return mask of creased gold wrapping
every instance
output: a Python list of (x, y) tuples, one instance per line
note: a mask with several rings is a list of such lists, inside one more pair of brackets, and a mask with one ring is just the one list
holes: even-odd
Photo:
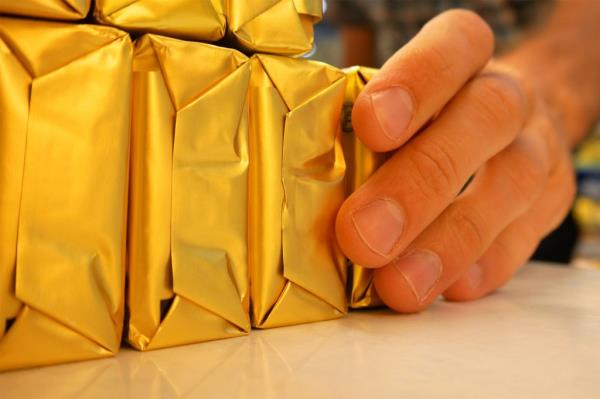
[[(341, 120), (343, 133), (342, 138), (344, 153), (347, 164), (346, 187), (347, 195), (351, 194), (369, 178), (388, 157), (387, 153), (377, 153), (373, 152), (360, 142), (354, 133), (351, 118), (352, 108), (356, 99), (367, 83), (378, 70), (362, 67), (353, 67), (344, 70), (348, 79), (344, 104), (344, 113)], [(349, 307), (354, 308), (362, 308), (382, 306), (382, 302), (378, 296), (373, 285), (372, 270), (351, 263), (349, 273)]]
[(109, 356), (118, 351), (123, 323), (125, 234), (129, 141), (132, 45), (125, 33), (112, 28), (0, 18), (0, 370), (50, 364)]
[(4, 13), (25, 16), (53, 19), (72, 20), (77, 20), (84, 19), (90, 10), (91, 0), (0, 0), (0, 14)]
[(250, 330), (247, 252), (248, 107), (247, 96), (251, 65), (244, 55), (234, 50), (147, 34), (136, 43), (134, 66), (134, 109), (129, 251), (129, 284), (128, 303), (130, 315), (128, 339), (133, 346), (141, 350), (153, 349), (245, 334)]
[(143, 33), (149, 32), (193, 40), (210, 41), (217, 41), (223, 37), (226, 29), (225, 0), (96, 0), (94, 15), (97, 21), (131, 31)]
[(313, 25), (320, 21), (322, 17), (322, 0), (228, 0), (228, 28), (230, 35), (237, 43), (241, 47), (249, 51), (286, 55), (297, 55), (305, 53), (312, 49), (314, 41)]
[(266, 328), (336, 318), (346, 313), (345, 287), (346, 273), (345, 261), (336, 244), (334, 229), (335, 215), (344, 198), (344, 179), (345, 165), (339, 137), (339, 119), (343, 102), (346, 79), (341, 71), (321, 63), (275, 56), (256, 55), (252, 59), (252, 77), (250, 87), (251, 142), (250, 189), (250, 267), (253, 325), (260, 328)]

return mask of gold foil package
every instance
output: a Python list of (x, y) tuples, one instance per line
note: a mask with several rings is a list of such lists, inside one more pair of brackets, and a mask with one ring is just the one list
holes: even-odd
[(228, 11), (228, 27), (230, 34), (241, 47), (249, 51), (288, 55), (296, 55), (306, 53), (312, 49), (314, 41), (313, 25), (322, 19), (322, 0), (229, 0)]
[(128, 169), (132, 47), (128, 35), (113, 28), (0, 18), (0, 370), (4, 370), (110, 356), (118, 351), (123, 325), (125, 272), (124, 267)]
[(313, 46), (314, 38), (313, 25), (322, 19), (322, 0), (135, 0), (97, 0), (94, 14), (97, 21), (134, 32), (150, 32), (187, 39), (213, 42), (222, 39), (228, 32), (229, 39), (242, 49), (251, 52), (260, 52), (287, 55), (298, 55), (310, 51)]
[(346, 311), (345, 289), (346, 269), (344, 258), (337, 248), (334, 233), (334, 222), (337, 211), (344, 198), (344, 175), (345, 167), (339, 136), (339, 119), (343, 101), (346, 79), (341, 71), (321, 63), (275, 56), (258, 55), (252, 58), (252, 77), (250, 85), (251, 122), (250, 137), (250, 202), (249, 206), (250, 244), (249, 255), (251, 283), (253, 325), (260, 328), (266, 328), (342, 317)]
[(0, 0), (0, 14), (3, 13), (41, 18), (68, 20), (80, 20), (86, 18), (91, 6), (91, 0)]
[[(352, 107), (356, 99), (367, 83), (377, 71), (371, 68), (359, 67), (353, 67), (345, 70), (348, 80), (344, 103), (344, 114), (341, 121), (343, 134), (342, 138), (344, 153), (347, 164), (346, 191), (348, 196), (364, 183), (378, 168), (386, 159), (388, 155), (384, 153), (377, 153), (373, 152), (360, 142), (354, 133), (351, 120)], [(374, 307), (383, 305), (374, 288), (372, 270), (351, 263), (349, 274), (349, 307), (354, 308)]]
[(96, 0), (94, 15), (97, 21), (122, 28), (129, 31), (140, 32), (151, 32), (195, 40), (208, 41), (217, 41), (225, 35), (226, 23), (225, 11), (226, 7), (225, 0)]
[(248, 110), (247, 95), (250, 76), (250, 64), (244, 55), (234, 50), (147, 34), (136, 43), (134, 66), (134, 106), (131, 195), (129, 238), (129, 342), (140, 351), (245, 334), (250, 330), (247, 255), (247, 236)]

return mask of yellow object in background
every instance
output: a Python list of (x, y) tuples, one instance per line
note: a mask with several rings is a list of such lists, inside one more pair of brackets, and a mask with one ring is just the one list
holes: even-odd
[[(356, 99), (367, 83), (377, 71), (376, 69), (361, 67), (354, 67), (344, 70), (348, 78), (342, 123), (342, 140), (347, 167), (346, 188), (348, 196), (364, 183), (384, 162), (389, 155), (383, 153), (375, 153), (370, 150), (355, 136), (352, 125), (351, 116), (352, 108)], [(374, 307), (383, 305), (374, 288), (372, 270), (351, 263), (349, 274), (349, 307), (354, 308), (361, 308)]]
[(245, 334), (250, 330), (247, 248), (248, 105), (247, 100), (250, 66), (247, 57), (234, 50), (147, 34), (136, 43), (134, 66), (134, 108), (129, 243), (129, 282), (128, 305), (130, 314), (128, 340), (136, 349), (147, 350)]
[(90, 10), (91, 0), (0, 0), (0, 14), (4, 13), (32, 17), (67, 20), (80, 20), (85, 18)]
[(96, 0), (94, 14), (96, 20), (102, 23), (119, 27), (125, 30), (144, 33), (149, 32), (156, 33), (193, 40), (208, 41), (216, 41), (224, 37), (226, 26), (225, 7), (224, 0)]
[(297, 55), (305, 53), (312, 49), (314, 42), (313, 25), (320, 21), (322, 17), (322, 0), (228, 0), (228, 30), (239, 46), (249, 51), (287, 55)]
[(130, 114), (132, 45), (126, 34), (113, 28), (0, 18), (0, 370), (19, 368), (109, 356), (117, 352), (121, 341), (124, 307), (124, 269)]
[(337, 247), (334, 232), (334, 222), (337, 211), (344, 198), (344, 178), (345, 166), (339, 136), (339, 120), (344, 97), (346, 78), (340, 70), (318, 62), (274, 56), (257, 55), (252, 58), (252, 77), (250, 87), (250, 113), (251, 117), (250, 142), (250, 244), (249, 255), (251, 283), (253, 326), (266, 328), (342, 317), (346, 311), (345, 289), (346, 267), (344, 258)]

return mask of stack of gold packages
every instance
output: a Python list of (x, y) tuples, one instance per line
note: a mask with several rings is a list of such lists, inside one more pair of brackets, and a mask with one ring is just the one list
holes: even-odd
[[(343, 118), (341, 120), (343, 135), (343, 145), (345, 158), (347, 162), (346, 191), (348, 196), (366, 181), (383, 163), (389, 155), (385, 153), (376, 153), (370, 150), (363, 144), (359, 140), (354, 133), (351, 118), (351, 112), (355, 101), (367, 83), (378, 70), (364, 67), (353, 67), (345, 70), (348, 80), (345, 97)], [(349, 273), (349, 306), (356, 309), (374, 307), (383, 305), (376, 292), (373, 282), (372, 270), (351, 263)]]
[[(91, 15), (106, 27), (5, 18), (0, 19), (0, 341), (0, 370), (109, 356), (119, 349), (125, 304), (129, 314), (125, 327), (127, 341), (140, 351), (242, 335), (254, 327), (267, 328), (342, 317), (346, 312), (346, 263), (335, 242), (334, 217), (346, 194), (345, 167), (339, 122), (348, 79), (342, 71), (322, 63), (281, 56), (307, 52), (313, 46), (313, 26), (321, 17), (321, 0), (97, 0), (93, 11), (86, 0), (0, 0), (0, 11), (34, 18), (79, 19)], [(257, 54), (249, 58), (235, 50), (185, 40), (230, 42), (247, 52), (267, 52), (280, 55)], [(129, 36), (115, 27), (139, 34), (153, 32), (139, 38), (132, 49)], [(125, 269), (129, 288), (124, 302)]]
[(128, 169), (132, 46), (127, 34), (111, 28), (4, 18), (0, 18), (0, 370), (34, 366), (109, 356), (118, 351), (121, 339), (124, 304), (125, 269), (124, 264)]

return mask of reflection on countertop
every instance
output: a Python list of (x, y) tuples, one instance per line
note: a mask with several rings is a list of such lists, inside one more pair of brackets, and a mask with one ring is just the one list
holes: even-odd
[(250, 336), (144, 353), (124, 349), (117, 358), (0, 374), (1, 398), (77, 398), (100, 397), (123, 398), (323, 398), (340, 397), (349, 398), (414, 396), (447, 397), (467, 393), (472, 397), (573, 397), (594, 397), (600, 390), (600, 272), (538, 265), (526, 267), (508, 287), (484, 300), (467, 304), (438, 302), (430, 310), (418, 315), (396, 315), (386, 310), (355, 312), (345, 319), (300, 326), (253, 332)]

